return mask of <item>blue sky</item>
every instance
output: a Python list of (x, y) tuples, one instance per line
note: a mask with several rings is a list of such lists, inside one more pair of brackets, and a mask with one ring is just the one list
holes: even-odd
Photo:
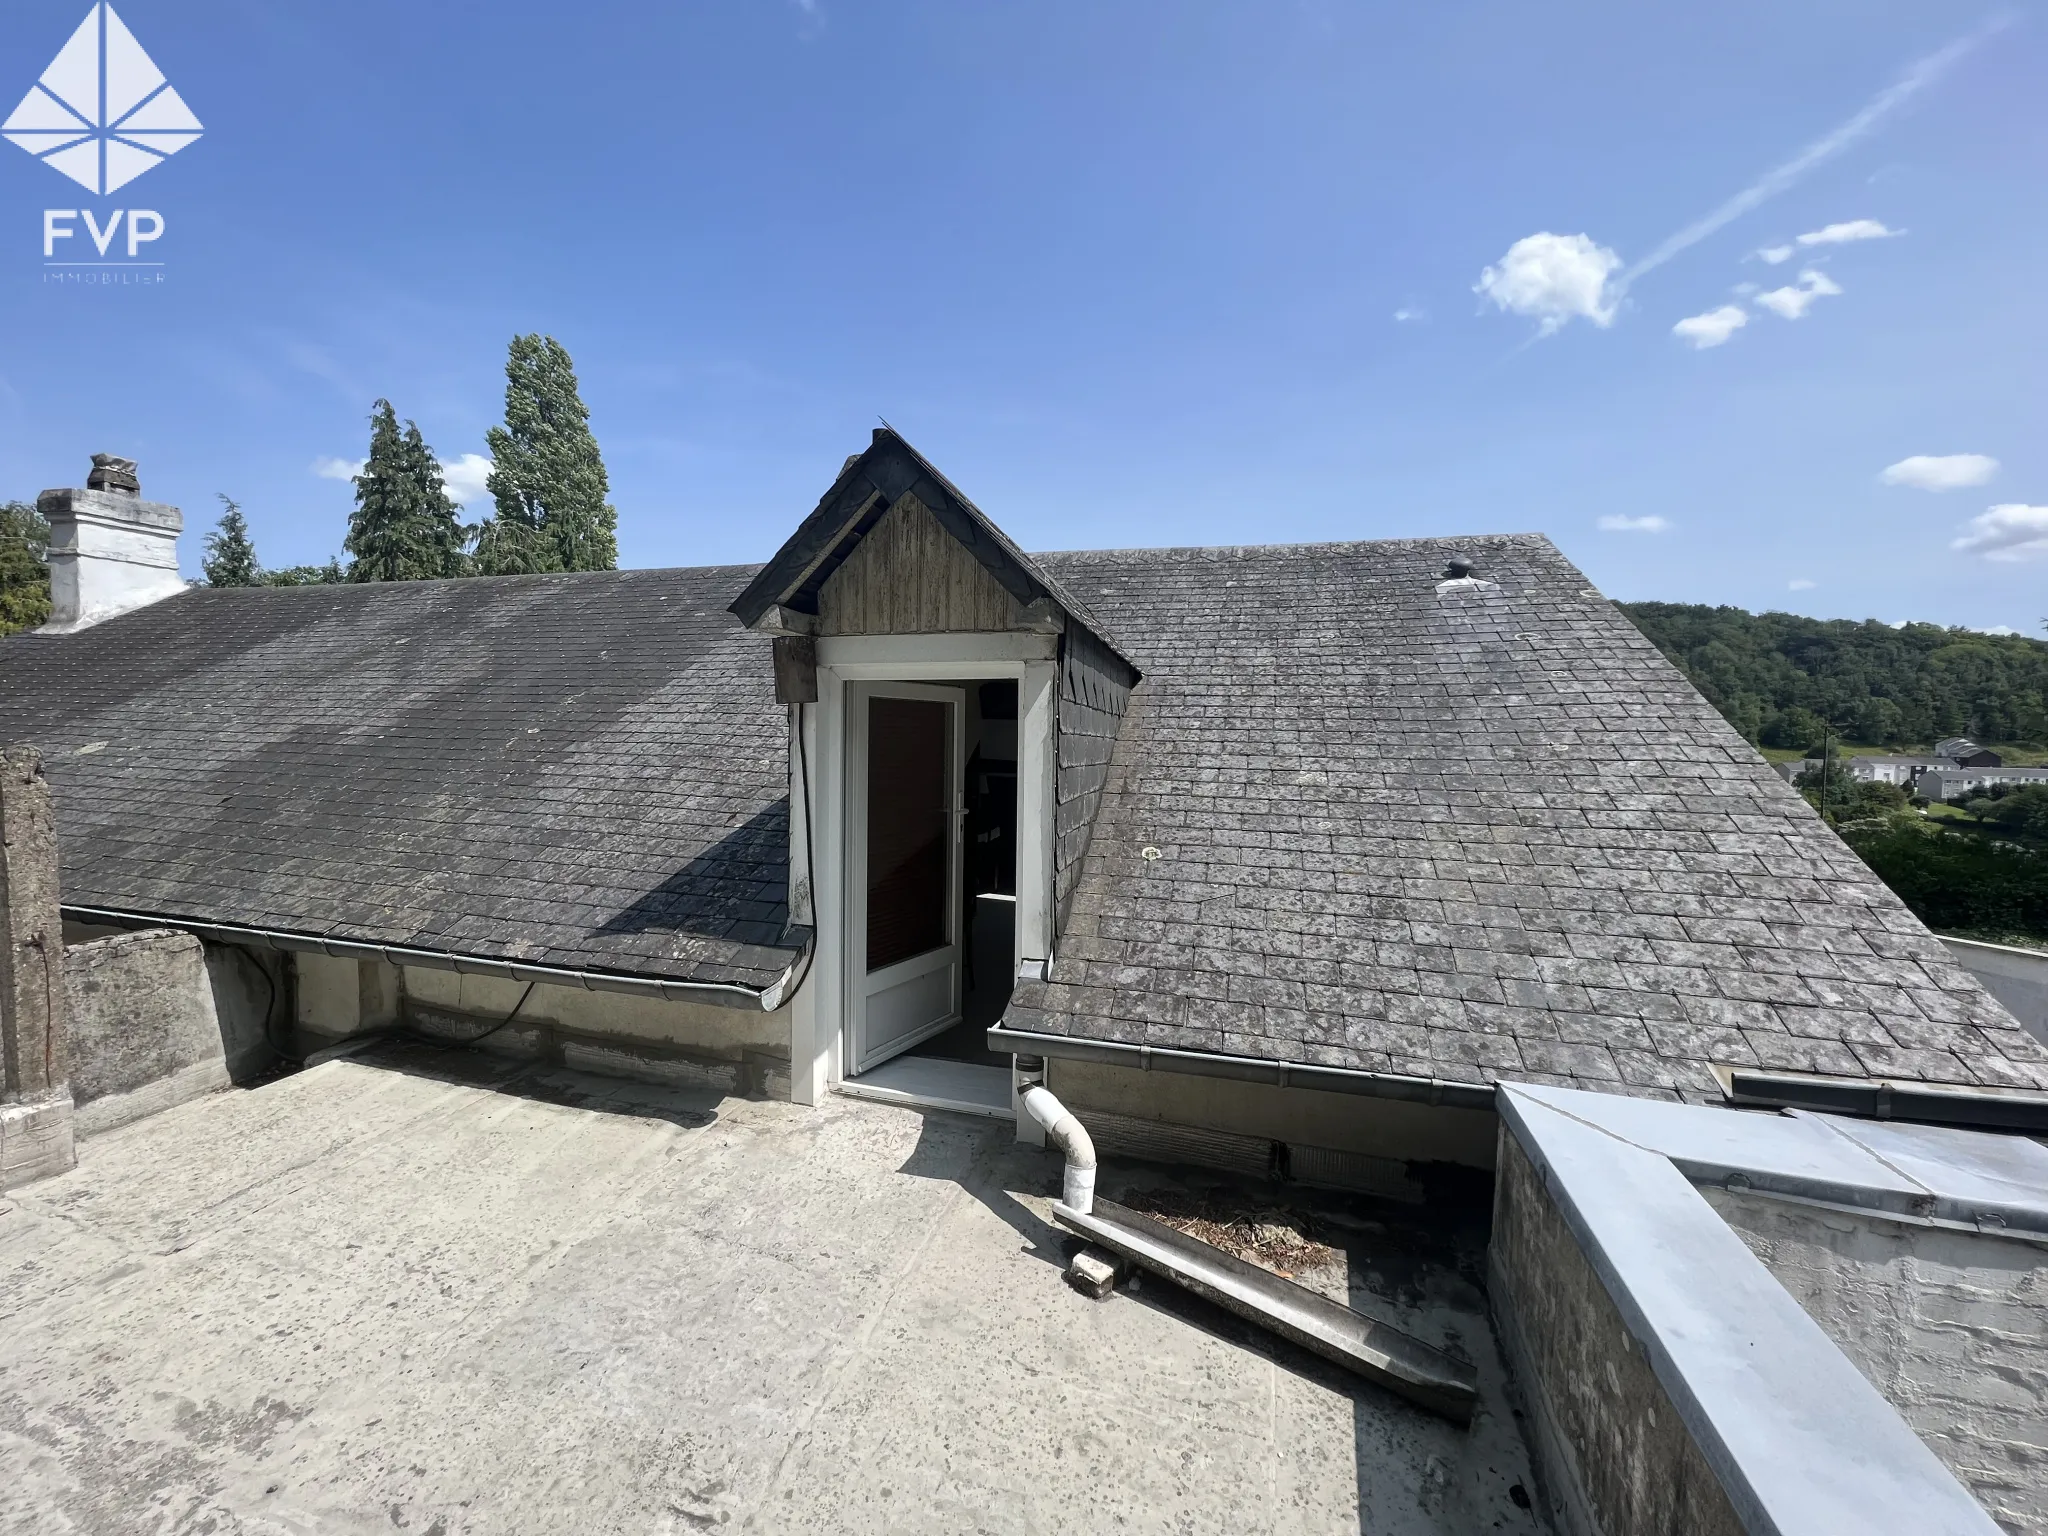
[[(553, 333), (574, 353), (611, 474), (624, 564), (695, 564), (764, 558), (885, 415), (1027, 547), (1256, 542), (1543, 530), (1610, 595), (2040, 631), (2048, 556), (2047, 14), (1914, 0), (1724, 0), (1716, 6), (1260, 3), (622, 3), (273, 6), (212, 0), (117, 0), (116, 9), (206, 127), (201, 140), (103, 200), (0, 143), (0, 497), (78, 482), (92, 450), (137, 456), (147, 494), (185, 507), (190, 569), (223, 490), (244, 503), (266, 564), (321, 560), (339, 546), (351, 489), (313, 466), (362, 454), (371, 401), (387, 395), (448, 462), (478, 453), (501, 408), (503, 347), (515, 330)], [(157, 210), (161, 284), (85, 290), (44, 281), (45, 208)], [(87, 12), (86, 0), (16, 0), (0, 27), (0, 111), (28, 89)], [(1737, 214), (1646, 271), (1640, 264), (1735, 198)]]

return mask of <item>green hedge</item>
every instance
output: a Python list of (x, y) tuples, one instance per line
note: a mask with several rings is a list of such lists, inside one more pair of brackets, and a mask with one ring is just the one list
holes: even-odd
[(2048, 938), (2048, 857), (2027, 850), (1920, 825), (1914, 818), (1897, 817), (1854, 824), (1841, 829), (1845, 840), (1873, 870), (1930, 928)]

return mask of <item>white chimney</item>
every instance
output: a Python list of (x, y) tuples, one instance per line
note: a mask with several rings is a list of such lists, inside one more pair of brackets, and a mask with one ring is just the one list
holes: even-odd
[(135, 461), (96, 453), (86, 489), (44, 490), (37, 499), (37, 512), (52, 528), (48, 554), (52, 591), (52, 616), (39, 633), (71, 633), (185, 590), (185, 583), (178, 573), (177, 541), (183, 526), (179, 508), (141, 500)]

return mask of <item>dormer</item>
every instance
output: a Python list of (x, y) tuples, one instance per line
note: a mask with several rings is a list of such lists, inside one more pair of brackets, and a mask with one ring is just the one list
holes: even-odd
[(743, 624), (774, 640), (777, 698), (791, 709), (791, 914), (814, 927), (817, 983), (803, 989), (816, 1013), (810, 1091), (848, 1080), (952, 1030), (963, 1045), (997, 1019), (1016, 976), (1042, 977), (1057, 944), (1106, 777), (1117, 723), (1140, 673), (1102, 623), (891, 428), (848, 461), (814, 510), (730, 607)]

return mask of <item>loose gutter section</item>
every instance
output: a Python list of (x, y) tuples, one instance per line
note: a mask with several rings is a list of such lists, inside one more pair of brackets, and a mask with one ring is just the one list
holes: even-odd
[(1470, 1422), (1478, 1399), (1474, 1369), (1388, 1325), (1376, 1322), (1313, 1292), (1115, 1202), (1097, 1198), (1088, 1213), (1055, 1203), (1052, 1215), (1061, 1226), (1462, 1426)]

